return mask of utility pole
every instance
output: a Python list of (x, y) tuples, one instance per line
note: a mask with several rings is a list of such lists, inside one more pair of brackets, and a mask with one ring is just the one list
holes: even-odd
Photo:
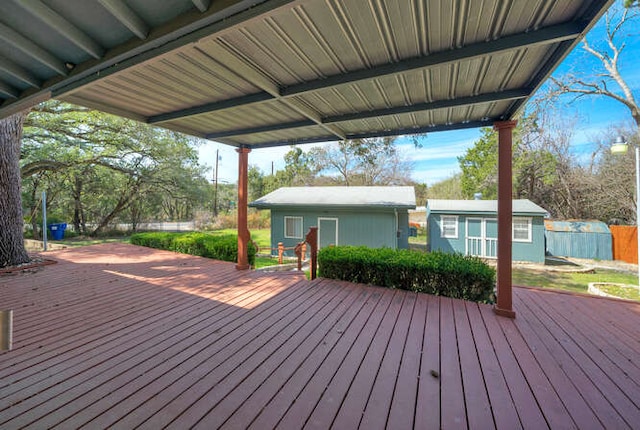
[(218, 171), (219, 151), (217, 148), (216, 153), (216, 159), (214, 175), (214, 216), (218, 217), (217, 216), (218, 214), (217, 205), (217, 200), (218, 178)]

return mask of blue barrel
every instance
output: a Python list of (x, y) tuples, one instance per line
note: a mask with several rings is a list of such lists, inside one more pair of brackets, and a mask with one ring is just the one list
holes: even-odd
[(49, 223), (48, 228), (51, 234), (51, 236), (53, 240), (62, 240), (64, 237), (64, 233), (66, 229), (67, 225), (66, 223), (57, 223), (55, 224), (50, 224)]

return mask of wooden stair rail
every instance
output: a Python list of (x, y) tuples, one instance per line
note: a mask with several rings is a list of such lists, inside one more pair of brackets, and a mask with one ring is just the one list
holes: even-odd
[(305, 242), (309, 244), (310, 248), (310, 258), (311, 280), (315, 279), (317, 275), (317, 263), (318, 241), (318, 226), (313, 226), (315, 227), (310, 227), (309, 231), (306, 235)]

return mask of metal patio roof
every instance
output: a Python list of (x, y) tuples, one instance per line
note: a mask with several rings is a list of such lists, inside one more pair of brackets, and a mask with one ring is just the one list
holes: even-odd
[(512, 119), (526, 101), (614, 0), (494, 0), (476, 1), (454, 0), (265, 0), (5, 0), (0, 7), (0, 118), (51, 97), (232, 145), (258, 147), (375, 136), (408, 134), (491, 125), (494, 121)]

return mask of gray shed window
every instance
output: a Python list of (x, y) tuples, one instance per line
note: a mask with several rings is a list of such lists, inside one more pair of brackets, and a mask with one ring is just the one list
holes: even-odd
[(302, 239), (303, 237), (303, 219), (304, 218), (300, 217), (284, 216), (285, 229), (284, 227), (285, 234), (285, 238), (289, 238)]

